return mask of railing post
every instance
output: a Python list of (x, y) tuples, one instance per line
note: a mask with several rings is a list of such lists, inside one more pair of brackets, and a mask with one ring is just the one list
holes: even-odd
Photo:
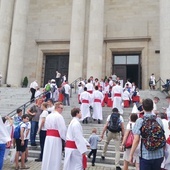
[(23, 114), (25, 114), (26, 107), (24, 103)]

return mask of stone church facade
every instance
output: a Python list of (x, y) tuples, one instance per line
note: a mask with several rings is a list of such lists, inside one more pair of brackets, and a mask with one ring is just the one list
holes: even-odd
[(164, 81), (170, 77), (169, 57), (170, 49), (170, 0), (129, 0), (125, 1), (115, 0), (0, 0), (0, 69), (3, 76), (3, 83), (7, 83), (16, 86), (20, 86), (23, 79), (27, 75), (29, 83), (36, 79), (41, 86), (47, 83), (48, 79), (55, 78), (55, 74), (56, 70), (67, 76), (70, 83), (80, 77), (87, 78), (93, 75), (94, 78), (98, 77), (99, 79), (114, 73), (125, 81), (128, 77), (131, 81), (135, 81), (140, 88), (148, 88), (148, 79), (153, 72), (158, 80), (160, 76)]

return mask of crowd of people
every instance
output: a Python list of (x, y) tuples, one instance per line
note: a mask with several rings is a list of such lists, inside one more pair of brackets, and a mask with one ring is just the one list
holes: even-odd
[[(5, 147), (9, 148), (12, 147), (16, 148), (15, 157), (13, 161), (15, 164), (15, 169), (29, 169), (30, 167), (26, 166), (28, 155), (28, 139), (32, 147), (37, 147), (36, 135), (39, 135), (41, 151), (39, 157), (34, 161), (42, 162), (42, 170), (52, 169), (59, 170), (61, 166), (62, 152), (64, 152), (64, 162), (63, 169), (66, 170), (80, 170), (84, 170), (87, 166), (87, 157), (89, 160), (93, 154), (92, 162), (92, 166), (95, 166), (98, 142), (102, 141), (105, 137), (106, 132), (106, 138), (101, 156), (101, 158), (104, 162), (109, 143), (113, 138), (115, 149), (115, 161), (116, 170), (121, 170), (120, 161), (120, 152), (124, 151), (123, 161), (124, 160), (123, 170), (127, 170), (129, 164), (135, 164), (137, 170), (160, 170), (161, 167), (167, 170), (170, 168), (170, 164), (168, 160), (170, 159), (169, 148), (170, 141), (169, 137), (170, 133), (170, 95), (166, 98), (168, 102), (169, 106), (163, 113), (159, 112), (156, 106), (160, 99), (155, 96), (153, 100), (149, 99), (140, 100), (139, 93), (135, 83), (131, 83), (128, 79), (123, 87), (117, 77), (114, 73), (109, 79), (99, 81), (97, 77), (94, 81), (92, 75), (87, 81), (83, 80), (78, 83), (78, 102), (81, 107), (71, 109), (71, 113), (72, 119), (67, 127), (63, 116), (62, 115), (64, 105), (70, 105), (69, 98), (69, 92), (70, 88), (66, 79), (59, 89), (56, 83), (57, 80), (52, 80), (47, 83), (45, 87), (45, 91), (50, 91), (46, 95), (35, 100), (32, 106), (28, 109), (26, 114), (22, 115), (22, 110), (18, 109), (16, 114), (13, 118), (7, 117), (4, 118), (4, 124), (0, 118), (0, 134), (2, 134), (0, 137), (0, 170), (2, 169), (3, 163), (3, 159), (5, 151)], [(87, 141), (83, 136), (83, 131), (81, 123), (88, 123), (90, 117), (92, 116), (93, 120), (97, 120), (99, 125), (103, 119), (102, 110), (104, 106), (112, 107), (112, 112), (108, 117), (101, 133), (101, 136), (97, 135), (97, 129), (93, 127), (90, 137)], [(131, 101), (133, 104), (133, 108), (126, 129), (124, 126), (123, 111), (123, 107), (129, 107)], [(134, 139), (131, 147), (125, 149), (125, 145), (130, 131), (133, 132)], [(61, 102), (59, 94), (63, 91), (67, 94), (65, 99)], [(150, 147), (147, 140), (153, 141), (154, 137), (149, 135), (155, 134), (157, 138)], [(58, 98), (55, 98), (53, 88), (57, 89)], [(149, 128), (152, 133), (148, 135), (147, 127), (150, 120)], [(89, 147), (91, 150), (86, 157), (86, 154)], [(33, 101), (35, 96), (32, 96), (31, 102)], [(38, 87), (35, 82), (33, 87)], [(19, 161), (21, 161), (21, 165), (19, 165)]]

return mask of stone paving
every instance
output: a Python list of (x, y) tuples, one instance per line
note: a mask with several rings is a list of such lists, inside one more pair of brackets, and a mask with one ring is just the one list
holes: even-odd
[[(115, 170), (117, 169), (113, 166), (115, 165), (100, 164), (96, 163), (96, 164), (93, 168), (89, 162), (88, 165), (88, 166), (86, 170)], [(25, 165), (30, 167), (30, 170), (41, 170), (41, 162), (35, 162), (34, 160), (30, 160), (26, 163), (27, 164)], [(3, 170), (15, 170), (15, 166), (10, 163), (9, 159), (5, 161), (4, 164)], [(134, 170), (134, 167), (130, 167), (129, 170)], [(63, 169), (63, 161), (62, 164), (61, 170)], [(52, 170), (51, 168), (50, 170)]]

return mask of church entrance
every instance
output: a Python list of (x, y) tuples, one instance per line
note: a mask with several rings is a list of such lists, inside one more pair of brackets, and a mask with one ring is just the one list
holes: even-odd
[(66, 75), (66, 78), (68, 78), (69, 60), (69, 54), (67, 55), (56, 55), (50, 54), (52, 55), (46, 55), (45, 58), (45, 70), (44, 81), (44, 85), (49, 81), (47, 80), (56, 79), (56, 71), (59, 71), (61, 74), (61, 76)]
[(123, 80), (123, 86), (126, 82), (128, 78), (130, 81), (131, 82), (135, 82), (136, 85), (140, 88), (141, 88), (141, 71), (140, 58), (140, 54), (113, 54), (113, 63), (112, 72), (116, 74), (119, 78), (120, 76), (120, 80)]

